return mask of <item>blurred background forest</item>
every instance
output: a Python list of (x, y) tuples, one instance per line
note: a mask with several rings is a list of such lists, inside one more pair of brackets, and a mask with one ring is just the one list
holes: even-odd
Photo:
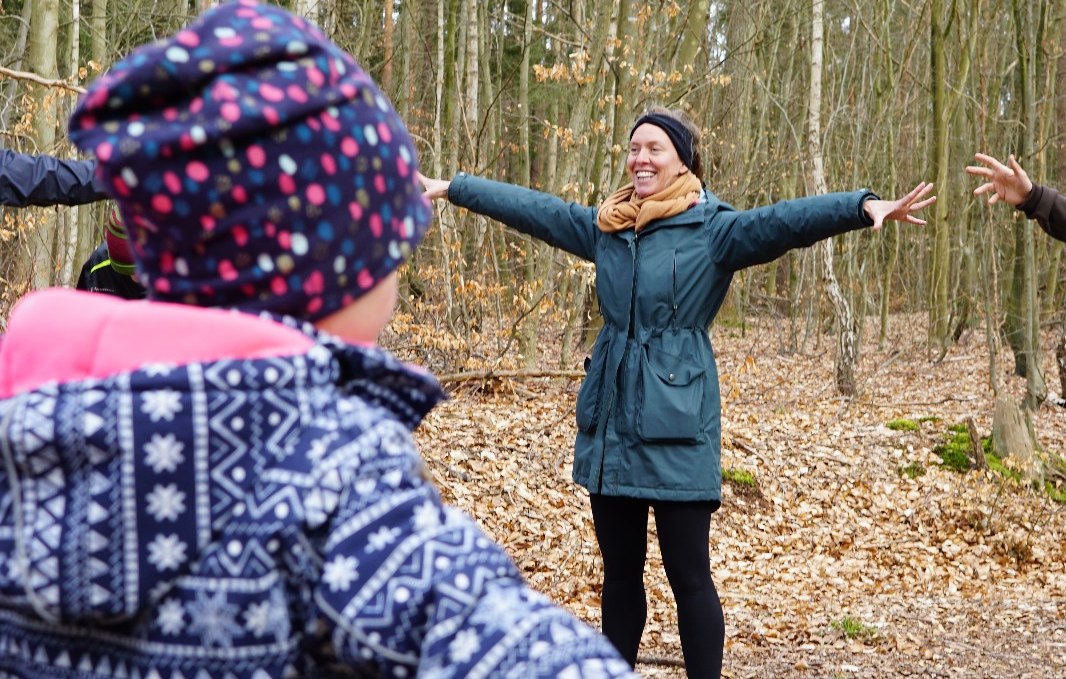
[[(1066, 3), (1020, 0), (291, 0), (280, 4), (315, 21), (377, 78), (413, 131), (426, 175), (448, 177), (460, 170), (531, 186), (584, 203), (596, 203), (623, 182), (626, 139), (634, 117), (652, 103), (685, 108), (704, 130), (705, 182), (724, 200), (742, 209), (810, 193), (870, 187), (886, 198), (901, 195), (920, 180), (934, 181), (939, 199), (925, 228), (889, 226), (882, 233), (856, 232), (739, 275), (720, 321), (743, 328), (753, 315), (777, 318), (781, 352), (807, 351), (822, 332), (854, 330), (860, 319), (876, 324), (882, 349), (896, 312), (915, 314), (929, 321), (911, 330), (927, 334), (928, 360), (936, 360), (978, 326), (1003, 330), (977, 336), (994, 348), (1001, 336), (1030, 378), (1029, 405), (1043, 401), (1045, 376), (1027, 368), (1039, 346), (1039, 332), (1062, 324), (1062, 247), (1008, 208), (989, 209), (971, 194), (976, 182), (962, 171), (977, 149), (1002, 157), (1013, 151), (1035, 180), (1056, 185), (1066, 174), (1062, 134), (1066, 117)], [(438, 206), (438, 224), (405, 272), (405, 300), (396, 324), (421, 361), (437, 371), (577, 367), (596, 317), (591, 267), (468, 213)], [(20, 151), (74, 157), (64, 129), (78, 90), (133, 47), (178, 30), (212, 0), (1, 0), (0, 16), (0, 144)], [(105, 206), (2, 211), (0, 225), (0, 318), (28, 289), (71, 284), (88, 252), (99, 242)], [(835, 277), (845, 306), (825, 294)]]

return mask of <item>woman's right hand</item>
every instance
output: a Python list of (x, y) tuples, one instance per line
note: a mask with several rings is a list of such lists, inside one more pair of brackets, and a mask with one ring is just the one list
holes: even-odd
[(993, 204), (999, 200), (1003, 200), (1012, 206), (1017, 207), (1028, 197), (1033, 185), (1026, 172), (1018, 163), (1013, 154), (1008, 157), (1009, 166), (1002, 163), (997, 159), (982, 153), (977, 153), (974, 158), (985, 166), (966, 166), (966, 172), (984, 179), (986, 182), (973, 191), (974, 195), (980, 195), (991, 192), (987, 203)]
[(428, 199), (447, 199), (450, 185), (450, 180), (444, 180), (427, 177), (419, 172), (416, 172), (416, 178), (424, 187), (424, 196)]

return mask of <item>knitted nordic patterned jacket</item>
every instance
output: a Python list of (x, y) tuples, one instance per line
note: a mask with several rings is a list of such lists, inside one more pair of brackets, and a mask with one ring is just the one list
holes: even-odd
[(57, 678), (142, 677), (205, 679), (213, 677), (408, 676), (633, 676), (606, 640), (526, 586), (509, 558), (464, 515), (444, 505), (425, 478), (409, 432), (442, 396), (435, 381), (375, 348), (351, 346), (301, 325), (236, 313), (52, 290), (31, 294), (15, 308), (0, 351), (0, 676)]

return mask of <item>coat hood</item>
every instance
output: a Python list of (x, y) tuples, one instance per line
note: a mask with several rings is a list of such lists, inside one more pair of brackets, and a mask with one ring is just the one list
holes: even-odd
[[(98, 626), (134, 620), (163, 597), (178, 578), (206, 574), (202, 553), (231, 518), (253, 508), (233, 498), (254, 497), (256, 480), (271, 472), (299, 440), (300, 428), (315, 418), (315, 408), (336, 402), (336, 395), (354, 393), (393, 412), (400, 421), (412, 428), (443, 395), (432, 377), (403, 365), (378, 348), (351, 346), (293, 321), (152, 302), (130, 302), (92, 293), (52, 290), (29, 295), (13, 311), (8, 331), (0, 343), (0, 603), (51, 622)], [(314, 521), (316, 508), (293, 498), (291, 521)]]

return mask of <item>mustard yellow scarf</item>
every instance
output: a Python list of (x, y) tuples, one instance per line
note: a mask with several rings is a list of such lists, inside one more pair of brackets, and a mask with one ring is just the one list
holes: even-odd
[(642, 199), (635, 194), (633, 184), (629, 183), (612, 194), (599, 206), (597, 219), (599, 230), (610, 233), (631, 229), (639, 232), (650, 222), (682, 213), (698, 201), (702, 188), (701, 181), (690, 172), (680, 176), (660, 192)]

